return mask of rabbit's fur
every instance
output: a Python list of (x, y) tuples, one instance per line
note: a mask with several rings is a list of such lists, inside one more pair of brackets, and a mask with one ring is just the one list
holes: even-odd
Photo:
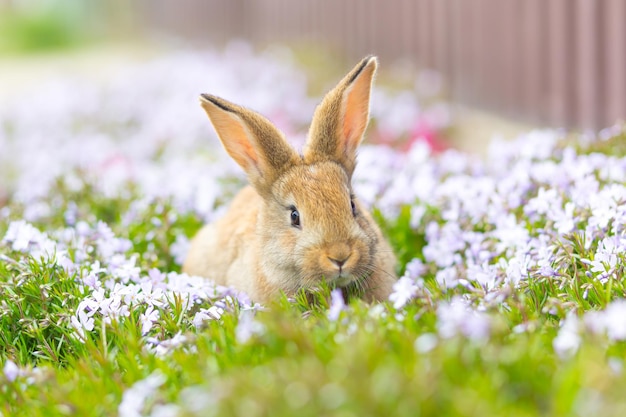
[(292, 297), (300, 288), (314, 288), (324, 280), (332, 286), (353, 287), (368, 301), (387, 300), (395, 280), (395, 258), (390, 246), (369, 213), (352, 195), (351, 179), (356, 163), (356, 152), (368, 123), (370, 90), (377, 65), (376, 57), (366, 57), (334, 89), (329, 92), (315, 111), (303, 155), (299, 155), (286, 141), (283, 134), (265, 118), (254, 112), (214, 96), (203, 94), (200, 100), (227, 152), (247, 173), (251, 186), (246, 187), (237, 195), (223, 218), (202, 228), (194, 238), (183, 268), (185, 273), (209, 278), (220, 284), (234, 287), (245, 292), (255, 301), (266, 302), (282, 292)]

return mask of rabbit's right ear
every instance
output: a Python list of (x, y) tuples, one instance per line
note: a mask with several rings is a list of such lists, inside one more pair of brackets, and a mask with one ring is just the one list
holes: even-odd
[(273, 182), (284, 172), (292, 166), (300, 161), (300, 157), (286, 141), (283, 134), (268, 120), (257, 113), (236, 105), (218, 97), (206, 94), (202, 94), (200, 98), (201, 105), (209, 117), (226, 151), (246, 172), (251, 183), (262, 195), (268, 193)]
[(310, 128), (309, 136), (304, 153), (305, 163), (309, 164), (328, 160), (336, 162), (343, 166), (350, 177), (355, 169), (357, 148), (363, 139), (364, 133), (369, 121), (369, 112), (370, 94), (373, 80), (377, 66), (377, 59), (373, 56), (368, 56), (355, 66), (334, 89), (330, 91), (316, 108)]

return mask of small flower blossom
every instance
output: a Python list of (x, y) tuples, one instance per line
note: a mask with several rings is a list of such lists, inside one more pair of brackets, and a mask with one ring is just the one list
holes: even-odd
[(155, 321), (159, 320), (159, 311), (154, 309), (154, 305), (149, 305), (146, 311), (140, 315), (139, 320), (141, 325), (141, 329), (142, 335), (146, 335), (151, 329)]
[(603, 311), (593, 311), (585, 314), (584, 321), (588, 328), (597, 333), (605, 333), (611, 341), (626, 341), (626, 299), (620, 299), (610, 303)]
[(145, 303), (151, 306), (162, 307), (165, 303), (165, 293), (159, 288), (153, 288), (152, 282), (145, 282), (140, 284), (141, 291), (140, 296), (140, 300)]
[(12, 250), (17, 251), (26, 251), (31, 243), (37, 243), (42, 240), (42, 236), (41, 232), (30, 224), (22, 220), (18, 220), (10, 223), (7, 231), (3, 239), (4, 242), (10, 242)]
[(148, 346), (148, 350), (152, 352), (158, 356), (164, 356), (168, 354), (174, 350), (182, 346), (187, 342), (187, 337), (183, 335), (180, 332), (170, 339), (163, 340), (159, 340), (153, 337), (148, 337), (145, 339)]
[(412, 259), (406, 266), (406, 270), (405, 275), (414, 280), (421, 278), (426, 271), (426, 267), (422, 261), (417, 258)]
[(145, 379), (137, 382), (134, 385), (124, 392), (121, 403), (118, 408), (118, 413), (119, 417), (141, 417), (145, 415), (145, 404), (147, 399), (155, 395), (158, 388), (166, 382), (166, 377), (158, 371), (156, 371)]
[(414, 280), (406, 276), (402, 276), (393, 286), (393, 292), (390, 294), (389, 299), (393, 304), (393, 308), (399, 309), (405, 306), (410, 300), (416, 296), (419, 289)]
[(14, 381), (21, 375), (19, 367), (11, 360), (6, 360), (6, 361), (3, 368), (3, 372), (5, 377), (9, 382), (13, 382)]
[(576, 353), (581, 343), (580, 328), (579, 321), (575, 314), (570, 313), (563, 322), (559, 331), (553, 342), (553, 347), (556, 353), (562, 358), (567, 358)]
[(202, 327), (203, 323), (210, 320), (219, 320), (225, 312), (224, 308), (214, 305), (207, 309), (200, 309), (194, 316), (192, 322), (195, 327), (198, 328)]
[(437, 271), (435, 277), (437, 284), (442, 288), (452, 288), (456, 287), (459, 283), (459, 275), (456, 267), (451, 266), (451, 267), (444, 268)]
[(621, 243), (621, 241), (613, 237), (607, 237), (599, 243), (593, 260), (586, 259), (582, 259), (582, 262), (590, 266), (590, 270), (598, 275), (598, 279), (603, 283), (607, 281), (610, 277), (614, 275), (618, 267), (621, 263), (620, 258), (626, 251)]
[(469, 339), (479, 341), (489, 337), (491, 324), (488, 316), (483, 313), (472, 309), (462, 298), (456, 297), (449, 302), (442, 302), (437, 309), (438, 320), (437, 325), (440, 336), (444, 338), (449, 338), (459, 334), (463, 335)]
[(346, 307), (344, 298), (341, 289), (336, 288), (331, 293), (331, 303), (328, 311), (327, 316), (330, 321), (335, 321), (338, 319), (341, 312)]
[(431, 333), (424, 333), (418, 337), (415, 341), (414, 345), (417, 352), (423, 354), (429, 352), (435, 348), (438, 343), (438, 339), (436, 335)]
[(255, 314), (254, 311), (249, 310), (245, 310), (240, 313), (238, 325), (236, 327), (235, 332), (236, 338), (238, 343), (245, 343), (249, 340), (254, 336), (263, 335), (265, 328), (262, 323), (259, 322), (254, 319)]
[(85, 340), (86, 337), (85, 330), (89, 332), (93, 330), (94, 326), (94, 318), (83, 310), (79, 310), (77, 315), (71, 317), (71, 325), (75, 330), (79, 340)]
[(170, 253), (174, 258), (175, 262), (179, 265), (182, 265), (185, 259), (190, 246), (190, 241), (186, 236), (182, 235), (178, 235), (173, 243), (170, 248)]

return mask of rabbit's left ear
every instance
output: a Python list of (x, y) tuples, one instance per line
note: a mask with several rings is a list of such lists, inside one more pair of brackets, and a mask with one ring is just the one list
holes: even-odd
[(377, 66), (377, 59), (373, 56), (368, 56), (361, 61), (336, 87), (327, 94), (315, 111), (309, 132), (309, 136), (304, 153), (304, 159), (307, 164), (329, 160), (337, 162), (344, 167), (350, 178), (356, 165), (356, 150), (363, 139), (363, 135), (369, 121), (369, 105), (372, 82)]
[(300, 157), (286, 141), (283, 134), (268, 120), (259, 114), (218, 97), (206, 94), (202, 94), (200, 98), (201, 105), (209, 117), (226, 151), (246, 172), (251, 183), (262, 196), (270, 195), (272, 183), (291, 167), (301, 161)]

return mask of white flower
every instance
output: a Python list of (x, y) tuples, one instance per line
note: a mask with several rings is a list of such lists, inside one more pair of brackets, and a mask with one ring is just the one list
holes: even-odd
[(562, 200), (556, 189), (540, 187), (536, 197), (530, 199), (524, 208), (524, 211), (529, 218), (533, 221), (539, 218), (537, 215), (545, 215), (547, 214), (556, 208), (562, 207)]
[(164, 291), (167, 287), (166, 279), (167, 281), (167, 274), (166, 274), (155, 268), (153, 268), (148, 271), (148, 275), (147, 279), (154, 287), (164, 289)]
[(109, 302), (101, 304), (100, 311), (104, 319), (105, 323), (109, 324), (114, 321), (119, 321), (120, 318), (124, 317), (128, 317), (130, 314), (129, 308), (127, 304), (123, 303), (121, 296), (114, 296), (106, 300)]
[(432, 222), (426, 226), (426, 236), (428, 243), (423, 249), (423, 254), (427, 262), (434, 262), (438, 267), (443, 268), (451, 266), (460, 262), (461, 258), (459, 252), (465, 248), (465, 244), (463, 238), (463, 231), (459, 223), (455, 221), (448, 221), (442, 227), (436, 223)]
[(12, 250), (30, 254), (35, 258), (44, 257), (53, 260), (57, 263), (60, 262), (65, 253), (58, 249), (55, 242), (48, 238), (47, 234), (43, 233), (28, 223), (23, 220), (11, 222), (7, 231), (3, 239), (4, 242), (10, 242)]
[(565, 204), (565, 210), (556, 212), (554, 218), (555, 222), (554, 226), (559, 234), (564, 235), (569, 233), (573, 231), (575, 227), (575, 221), (576, 219), (574, 215), (575, 205), (569, 202)]
[(70, 320), (71, 321), (71, 325), (75, 330), (78, 336), (79, 340), (85, 340), (85, 330), (92, 331), (94, 327), (94, 318), (83, 310), (79, 310), (76, 315), (72, 316)]
[(499, 240), (496, 246), (498, 252), (504, 253), (510, 248), (516, 250), (526, 246), (529, 240), (529, 233), (524, 224), (518, 223), (514, 214), (510, 213), (511, 214), (503, 214), (496, 220), (495, 229), (492, 233), (493, 236)]
[(10, 360), (6, 360), (6, 361), (3, 368), (3, 372), (4, 374), (6, 379), (10, 382), (12, 382), (16, 380), (21, 374), (21, 372), (19, 368), (14, 362)]
[(177, 417), (181, 415), (181, 409), (178, 405), (172, 404), (156, 404), (153, 408), (150, 417)]
[(200, 328), (205, 321), (214, 320), (219, 320), (225, 312), (224, 308), (217, 306), (213, 305), (208, 309), (200, 309), (194, 316), (192, 322), (196, 328)]
[(490, 265), (485, 262), (481, 265), (471, 264), (467, 265), (467, 280), (476, 282), (486, 289), (489, 290), (494, 289), (499, 281), (498, 278), (495, 265)]
[(171, 339), (161, 340), (151, 337), (146, 337), (146, 342), (148, 345), (148, 349), (153, 352), (158, 356), (163, 356), (170, 353), (172, 351), (187, 342), (187, 337), (183, 335), (179, 332), (173, 337)]
[(158, 388), (166, 382), (166, 377), (157, 370), (145, 379), (137, 382), (123, 393), (122, 400), (118, 408), (118, 413), (119, 417), (141, 417), (145, 415), (145, 403), (147, 399), (155, 395)]
[(145, 312), (140, 315), (139, 320), (141, 325), (141, 329), (142, 335), (146, 334), (152, 329), (153, 323), (159, 319), (159, 311), (154, 309), (153, 305), (149, 305)]
[(253, 336), (257, 335), (261, 335), (265, 332), (265, 328), (262, 323), (259, 322), (254, 319), (255, 312), (251, 310), (245, 310), (240, 313), (239, 320), (235, 330), (236, 340), (237, 338), (238, 343), (245, 343)]
[(430, 351), (436, 347), (438, 343), (438, 339), (436, 335), (431, 333), (425, 333), (416, 338), (414, 345), (417, 352), (422, 353), (426, 353)]
[(606, 333), (609, 339), (615, 341), (626, 341), (626, 299), (620, 299), (610, 303), (605, 310), (596, 312), (594, 311), (586, 313), (584, 319), (586, 325), (593, 331), (597, 333)]
[(126, 284), (130, 281), (136, 282), (140, 282), (140, 268), (136, 266), (136, 256), (132, 256), (131, 258), (127, 258), (123, 255), (117, 254), (110, 257), (108, 269), (114, 277), (120, 279), (122, 283)]
[(186, 236), (182, 235), (177, 235), (177, 236), (174, 242), (170, 247), (170, 255), (174, 256), (174, 260), (178, 265), (182, 265), (185, 259), (189, 249), (190, 245), (190, 241)]
[(575, 354), (579, 347), (581, 342), (580, 329), (580, 325), (577, 316), (573, 313), (569, 313), (563, 322), (556, 337), (553, 339), (553, 347), (556, 353), (562, 358), (570, 357)]
[(405, 306), (408, 302), (410, 300), (415, 297), (419, 288), (416, 284), (415, 281), (407, 276), (403, 276), (397, 281), (393, 285), (393, 292), (390, 294), (389, 299), (393, 304), (393, 308), (399, 309)]
[(424, 273), (425, 273), (427, 269), (423, 262), (419, 258), (415, 258), (407, 263), (405, 275), (414, 280), (421, 278)]
[(85, 285), (94, 289), (99, 289), (102, 285), (99, 279), (98, 275), (106, 271), (106, 269), (100, 266), (100, 263), (97, 259), (90, 267), (88, 270), (82, 270), (82, 280)]
[(444, 268), (437, 271), (435, 278), (439, 286), (443, 288), (452, 288), (456, 287), (459, 283), (458, 274), (456, 267), (452, 266), (450, 267)]
[(619, 255), (623, 254), (625, 251), (622, 241), (614, 237), (607, 237), (600, 242), (594, 256), (594, 260), (582, 259), (582, 262), (591, 266), (591, 271), (599, 274), (598, 278), (604, 283), (608, 278), (614, 274), (619, 264)]
[(330, 321), (336, 321), (339, 317), (341, 311), (345, 309), (345, 301), (341, 289), (336, 288), (331, 293), (331, 303), (328, 311), (327, 316)]
[(29, 248), (29, 244), (38, 242), (41, 240), (42, 236), (41, 232), (30, 224), (22, 220), (11, 222), (7, 231), (3, 239), (3, 241), (12, 243), (11, 248), (15, 251), (25, 251)]
[(519, 250), (513, 257), (509, 259), (501, 258), (499, 261), (500, 268), (506, 270), (506, 281), (515, 286), (516, 286), (523, 280), (528, 278), (531, 259), (529, 255)]
[(483, 340), (489, 337), (491, 324), (489, 316), (470, 307), (464, 300), (459, 297), (455, 297), (449, 302), (444, 302), (439, 305), (437, 309), (437, 316), (438, 318), (437, 325), (440, 336), (444, 338), (449, 338), (461, 334), (472, 340)]
[(140, 284), (141, 291), (140, 296), (141, 301), (149, 305), (153, 306), (162, 307), (165, 303), (166, 299), (165, 294), (162, 289), (158, 288), (153, 288), (152, 282), (144, 282)]

